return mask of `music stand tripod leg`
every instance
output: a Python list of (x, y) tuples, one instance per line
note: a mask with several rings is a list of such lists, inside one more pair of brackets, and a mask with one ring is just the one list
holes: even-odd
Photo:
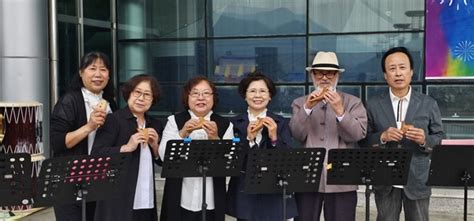
[(471, 176), (469, 172), (467, 171), (465, 171), (461, 180), (464, 181), (464, 221), (467, 221), (467, 209), (468, 185), (469, 181), (471, 178)]
[(202, 212), (202, 221), (206, 221), (206, 212), (207, 208), (206, 197), (206, 172), (208, 169), (208, 167), (204, 165), (200, 165), (202, 166), (199, 166), (199, 170), (202, 174), (202, 208), (201, 206)]
[(82, 207), (82, 221), (86, 221), (86, 199), (88, 192), (87, 190), (82, 187), (82, 184), (80, 187), (79, 185), (78, 196), (81, 197)]
[(288, 186), (288, 182), (284, 176), (278, 176), (278, 185), (282, 187), (282, 220), (285, 221), (286, 221), (286, 199), (290, 197), (287, 196), (286, 190), (287, 186)]
[(364, 184), (365, 182), (365, 195), (366, 201), (365, 199), (366, 209), (365, 213), (366, 215), (366, 221), (370, 221), (370, 196), (371, 192), (370, 185), (371, 180), (364, 177), (365, 178), (362, 178)]

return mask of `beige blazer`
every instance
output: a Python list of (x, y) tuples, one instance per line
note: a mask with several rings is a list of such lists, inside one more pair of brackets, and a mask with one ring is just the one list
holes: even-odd
[[(306, 148), (319, 147), (323, 147), (327, 150), (339, 148), (354, 148), (358, 147), (357, 142), (366, 137), (367, 127), (367, 118), (366, 111), (360, 99), (352, 95), (341, 92), (338, 92), (343, 100), (345, 112), (343, 119), (339, 122), (334, 111), (330, 105), (320, 102), (312, 108), (312, 111), (309, 116), (304, 110), (304, 106), (307, 96), (300, 97), (294, 100), (292, 104), (293, 114), (289, 124), (292, 136)], [(327, 173), (326, 169), (327, 161), (327, 152), (319, 188), (319, 192), (328, 193), (345, 192), (357, 190), (357, 185), (327, 185), (326, 182)]]

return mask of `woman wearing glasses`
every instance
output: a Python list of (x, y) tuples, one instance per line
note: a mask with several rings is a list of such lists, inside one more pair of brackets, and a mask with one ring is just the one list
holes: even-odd
[[(107, 114), (117, 109), (114, 99), (112, 80), (110, 80), (111, 64), (108, 56), (101, 52), (95, 51), (87, 53), (81, 60), (79, 71), (73, 78), (68, 92), (63, 95), (56, 104), (51, 115), (51, 129), (50, 133), (51, 147), (54, 152), (54, 157), (62, 157), (69, 156), (86, 155), (90, 154), (97, 128), (104, 123)], [(82, 203), (73, 203), (71, 204), (54, 205), (55, 216), (57, 221), (81, 221)], [(86, 220), (90, 221), (94, 220), (95, 202), (88, 202), (86, 206)], [(104, 99), (108, 101), (109, 105), (104, 105), (103, 108), (98, 108), (100, 101)]]
[[(196, 140), (208, 140), (229, 139), (233, 139), (233, 125), (226, 119), (216, 114), (212, 111), (218, 101), (218, 95), (215, 85), (203, 76), (196, 76), (188, 81), (184, 86), (182, 96), (182, 101), (186, 110), (180, 113), (170, 116), (165, 127), (159, 149), (160, 158), (164, 159), (166, 149), (166, 145), (169, 140), (183, 139), (187, 137)], [(202, 178), (193, 178), (167, 178), (165, 184), (160, 221), (196, 221), (201, 220), (202, 192)], [(206, 220), (213, 221), (224, 221), (225, 217), (225, 177), (217, 177), (213, 178), (206, 178), (206, 202), (207, 206), (206, 215)]]
[(110, 199), (97, 202), (95, 220), (109, 221), (124, 220), (122, 221), (157, 220), (157, 212), (156, 208), (154, 179), (153, 162), (158, 156), (158, 152), (159, 142), (163, 128), (160, 121), (151, 117), (147, 113), (153, 105), (159, 101), (160, 95), (160, 90), (159, 85), (156, 79), (149, 75), (137, 75), (128, 80), (122, 87), (123, 98), (127, 101), (127, 106), (107, 116), (105, 123), (98, 131), (92, 150), (92, 154), (109, 155), (119, 153), (131, 153), (131, 158), (127, 173), (123, 178), (127, 182), (116, 190), (115, 198)]
[[(247, 141), (250, 148), (266, 149), (285, 148), (290, 148), (291, 144), (291, 137), (287, 120), (267, 110), (267, 106), (276, 93), (276, 89), (271, 79), (266, 76), (263, 73), (257, 72), (249, 75), (240, 81), (238, 91), (241, 96), (248, 103), (247, 113), (239, 115), (231, 120), (234, 125), (234, 133), (243, 141)], [(245, 174), (239, 177), (232, 177), (229, 186), (227, 198), (227, 214), (236, 217), (238, 221), (267, 221), (282, 220), (282, 200), (280, 194), (248, 194), (244, 192), (244, 184)], [(287, 199), (287, 215), (287, 219), (295, 217), (297, 214), (296, 204), (294, 198)], [(263, 127), (258, 126), (263, 122)]]

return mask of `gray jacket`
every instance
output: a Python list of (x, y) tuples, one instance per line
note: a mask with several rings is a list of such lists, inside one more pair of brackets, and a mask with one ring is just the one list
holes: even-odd
[[(408, 198), (413, 200), (430, 198), (431, 192), (431, 188), (425, 185), (429, 175), (430, 155), (433, 147), (440, 144), (443, 136), (443, 131), (440, 111), (436, 101), (430, 97), (413, 90), (410, 99), (405, 119), (406, 122), (424, 130), (426, 138), (426, 145), (422, 147), (416, 143), (407, 139), (403, 138), (400, 143), (402, 147), (412, 149), (413, 153), (410, 165), (407, 184), (403, 189)], [(389, 94), (389, 89), (386, 92), (367, 101), (368, 127), (368, 131), (366, 143), (367, 147), (397, 148), (399, 142), (389, 142), (385, 144), (381, 144), (380, 139), (381, 133), (390, 127), (397, 127), (395, 116)], [(388, 194), (392, 187), (390, 186), (377, 186), (375, 189), (376, 194)]]

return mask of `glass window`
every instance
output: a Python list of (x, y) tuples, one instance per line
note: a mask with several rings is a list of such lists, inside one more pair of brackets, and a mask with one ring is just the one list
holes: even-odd
[(153, 6), (153, 11), (148, 12), (153, 15), (150, 21), (152, 25), (151, 28), (158, 31), (158, 37), (163, 38), (173, 38), (196, 37), (204, 37), (204, 15), (205, 11), (204, 6), (204, 0), (162, 0), (154, 2)]
[(152, 74), (161, 82), (185, 82), (190, 78), (198, 74), (205, 75), (205, 48), (203, 41), (171, 41), (169, 42), (159, 42), (119, 43), (118, 52), (119, 50), (119, 78), (124, 80), (137, 74), (147, 73)]
[(184, 110), (181, 97), (182, 95), (183, 85), (165, 85), (161, 84), (162, 94), (159, 103), (153, 106), (152, 105), (151, 111), (155, 114), (161, 116), (168, 116)]
[(359, 0), (339, 1), (341, 0), (318, 0), (316, 1), (309, 1), (310, 32), (315, 33), (367, 32), (372, 31), (391, 31), (424, 30), (424, 0), (379, 0), (375, 1)]
[(349, 35), (327, 35), (310, 37), (310, 64), (318, 51), (336, 51), (340, 65), (345, 69), (341, 77), (341, 82), (385, 82), (381, 66), (381, 60), (384, 52), (390, 48), (398, 46), (404, 46), (408, 48), (412, 54), (414, 65), (414, 72), (413, 81), (422, 81), (423, 68), (423, 33), (407, 33), (405, 34), (391, 33), (385, 34), (371, 34)]
[(243, 98), (239, 95), (237, 86), (218, 86), (219, 100), (219, 102), (216, 107), (215, 111), (221, 115), (230, 117), (235, 116), (242, 113), (245, 113), (247, 109), (247, 104)]
[(296, 38), (243, 39), (219, 40), (210, 41), (208, 46), (209, 48), (209, 72), (215, 82), (239, 82), (244, 75), (256, 70), (260, 70), (269, 76), (276, 82), (305, 82), (305, 42), (304, 38), (294, 37)]
[(474, 118), (474, 96), (471, 95), (474, 90), (474, 85), (428, 85), (427, 88), (428, 94), (436, 100), (439, 106), (441, 113), (444, 118), (451, 118), (455, 119), (468, 118)]
[(56, 0), (57, 4), (57, 12), (58, 14), (62, 14), (74, 16), (76, 15), (76, 1), (74, 0)]
[(209, 2), (212, 14), (210, 16), (209, 22), (213, 22), (209, 26), (209, 36), (231, 36), (254, 35), (265, 35), (298, 34), (304, 33), (306, 29), (306, 0), (277, 1), (273, 0), (245, 1), (237, 0), (214, 0)]
[(117, 1), (118, 5), (118, 39), (156, 38), (173, 38), (196, 37), (204, 37), (204, 0), (162, 0), (158, 1), (148, 0), (139, 1), (131, 0), (125, 0), (121, 1)]
[(78, 54), (77, 25), (75, 24), (60, 22), (58, 22), (58, 92), (60, 96), (64, 94), (67, 90), (69, 86), (69, 83), (74, 75), (78, 73), (78, 63), (79, 61)]
[(446, 139), (474, 139), (474, 119), (470, 118), (472, 119), (443, 119), (443, 130), (445, 133)]
[(277, 88), (277, 92), (275, 96), (274, 96), (268, 106), (268, 110), (273, 112), (274, 113), (281, 115), (289, 119), (292, 115), (292, 110), (291, 105), (294, 99), (305, 95), (305, 87), (303, 86), (284, 86), (278, 85)]
[[(366, 101), (373, 97), (374, 96), (379, 95), (386, 92), (388, 89), (388, 85), (379, 85), (377, 86), (366, 86)], [(411, 85), (412, 89), (419, 92), (422, 92), (422, 86), (420, 85)]]
[(90, 51), (100, 51), (104, 53), (110, 57), (111, 60), (112, 58), (112, 35), (111, 30), (112, 29), (89, 26), (84, 25), (84, 52), (86, 53)]
[(110, 5), (111, 0), (99, 0), (101, 1), (93, 0), (83, 0), (83, 16), (86, 18), (101, 20), (106, 21), (110, 21), (110, 14), (111, 10)]

